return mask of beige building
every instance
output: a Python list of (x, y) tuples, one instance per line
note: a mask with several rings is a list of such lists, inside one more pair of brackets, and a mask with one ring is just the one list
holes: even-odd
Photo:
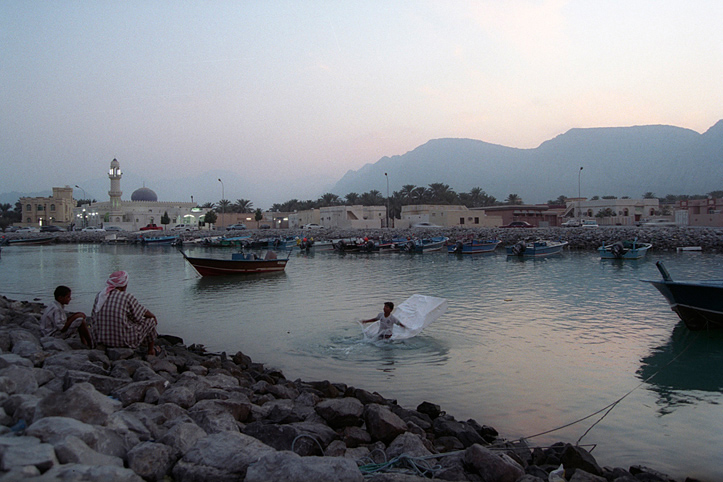
[(395, 220), (395, 227), (400, 228), (407, 228), (420, 223), (427, 223), (438, 226), (447, 227), (494, 227), (502, 225), (503, 221), (501, 216), (493, 215), (487, 215), (484, 210), (471, 210), (463, 205), (408, 205), (402, 207), (401, 215), (401, 219)]
[[(654, 216), (660, 211), (659, 201), (656, 197), (649, 199), (601, 199), (597, 200), (575, 199), (566, 201), (566, 209), (562, 216), (563, 218), (592, 219), (597, 220), (599, 225), (633, 225)], [(604, 212), (608, 209), (616, 215), (599, 218), (595, 216), (600, 212)]]
[(73, 197), (73, 189), (68, 186), (63, 187), (54, 187), (52, 197), (21, 197), (19, 200), (22, 206), (22, 215), (21, 224), (24, 226), (38, 226), (55, 225), (67, 228), (73, 221), (73, 211), (75, 204)]

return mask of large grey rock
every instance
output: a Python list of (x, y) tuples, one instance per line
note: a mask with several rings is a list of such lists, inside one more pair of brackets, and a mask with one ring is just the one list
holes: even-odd
[(200, 427), (193, 423), (184, 422), (176, 424), (168, 430), (164, 436), (160, 438), (160, 442), (170, 446), (178, 457), (183, 456), (198, 440), (207, 436), (207, 433)]
[(292, 452), (284, 451), (266, 454), (249, 467), (246, 473), (245, 482), (265, 482), (269, 481), (286, 482), (304, 482), (312, 480), (316, 482), (360, 482), (364, 480), (362, 475), (353, 460), (341, 457), (302, 457)]
[(66, 437), (72, 435), (76, 436), (93, 449), (104, 454), (120, 457), (125, 457), (126, 448), (121, 437), (115, 432), (103, 427), (97, 427), (69, 417), (46, 417), (35, 422), (26, 429), (26, 435), (37, 437), (42, 441), (53, 444), (60, 442)]
[(505, 454), (497, 454), (480, 445), (476, 444), (468, 448), (465, 452), (464, 460), (467, 465), (473, 467), (476, 473), (479, 475), (483, 482), (514, 482), (525, 474), (524, 470), (520, 465)]
[(432, 455), (432, 454), (427, 448), (421, 438), (417, 435), (407, 432), (396, 437), (392, 443), (387, 447), (386, 454), (389, 460), (402, 454), (413, 457), (424, 457)]
[(90, 351), (80, 350), (73, 350), (68, 352), (60, 352), (49, 357), (43, 363), (43, 368), (48, 368), (52, 366), (58, 366), (63, 367), (69, 370), (76, 370), (103, 375), (109, 374), (107, 368), (102, 359), (96, 359), (92, 362), (90, 356)]
[(53, 446), (46, 443), (41, 443), (38, 438), (30, 436), (23, 437), (0, 437), (0, 469), (4, 471), (8, 471), (16, 467), (29, 466), (34, 466), (42, 473), (58, 463)]
[(570, 444), (566, 444), (561, 459), (561, 461), (566, 469), (580, 469), (597, 476), (602, 476), (603, 472), (601, 468), (597, 463), (592, 455), (580, 446), (574, 446)]
[(3, 369), (13, 365), (26, 366), (24, 367), (33, 368), (33, 363), (28, 359), (13, 353), (4, 353), (0, 355), (0, 369)]
[(23, 365), (14, 364), (0, 370), (0, 376), (5, 377), (13, 382), (15, 386), (14, 393), (23, 394), (33, 394), (38, 388), (38, 384), (35, 375), (34, 369)]
[(466, 423), (457, 421), (448, 416), (441, 416), (433, 420), (433, 429), (435, 436), (439, 437), (446, 436), (456, 437), (463, 444), (465, 448), (469, 447), (475, 444), (485, 444), (485, 440), (472, 426)]
[(165, 379), (158, 377), (158, 379), (134, 382), (120, 387), (115, 390), (110, 394), (120, 400), (124, 407), (125, 407), (133, 403), (144, 401), (146, 393), (149, 389), (154, 388), (160, 393), (162, 393), (168, 383)]
[(363, 423), (361, 417), (364, 411), (364, 405), (356, 398), (348, 397), (344, 398), (325, 400), (316, 405), (315, 409), (318, 414), (325, 419), (332, 428), (341, 428), (347, 426), (359, 426)]
[(254, 438), (237, 432), (227, 432), (223, 433), (212, 434), (198, 441), (175, 465), (172, 472), (174, 479), (180, 482), (200, 482), (208, 480), (223, 481), (235, 481), (243, 480), (250, 465), (258, 461), (262, 456), (275, 452), (273, 448), (266, 445)]
[(160, 396), (159, 401), (161, 403), (173, 403), (183, 408), (189, 408), (196, 403), (196, 398), (194, 392), (187, 387), (174, 385), (169, 388)]
[(63, 339), (52, 336), (42, 337), (40, 341), (43, 351), (50, 352), (69, 351), (73, 348)]
[(197, 408), (194, 406), (188, 413), (194, 422), (209, 434), (224, 432), (239, 432), (238, 422), (231, 413), (225, 409), (217, 405), (215, 406), (201, 407)]
[(390, 411), (387, 407), (376, 404), (367, 404), (365, 408), (363, 416), (366, 423), (367, 429), (373, 440), (379, 440), (387, 444), (393, 441), (399, 435), (403, 433), (407, 430), (407, 424), (399, 417)]
[(80, 464), (66, 464), (55, 466), (40, 476), (28, 479), (28, 482), (55, 482), (59, 481), (86, 482), (106, 481), (121, 482), (144, 482), (142, 478), (129, 469), (115, 466), (96, 466)]
[(3, 407), (8, 415), (11, 415), (13, 420), (13, 424), (23, 420), (28, 423), (34, 419), (35, 408), (41, 399), (35, 395), (23, 394), (14, 394), (9, 397), (3, 403)]
[(46, 396), (36, 405), (34, 421), (45, 417), (52, 416), (70, 417), (94, 425), (104, 425), (112, 414), (121, 408), (121, 402), (112, 399), (96, 390), (90, 383), (79, 383), (71, 387), (63, 393)]
[(96, 390), (105, 395), (109, 395), (115, 390), (120, 388), (129, 382), (129, 379), (118, 378), (106, 375), (103, 375), (76, 370), (66, 370), (63, 376), (63, 388), (66, 390), (72, 386), (79, 383), (89, 383), (94, 386)]
[(123, 467), (123, 460), (119, 457), (103, 454), (96, 451), (91, 448), (79, 438), (73, 435), (69, 435), (63, 439), (58, 441), (54, 444), (55, 452), (59, 462), (62, 464), (67, 464), (104, 465)]
[(174, 452), (172, 448), (161, 443), (146, 442), (137, 445), (130, 450), (127, 455), (128, 463), (129, 468), (142, 477), (147, 480), (162, 480), (175, 461)]

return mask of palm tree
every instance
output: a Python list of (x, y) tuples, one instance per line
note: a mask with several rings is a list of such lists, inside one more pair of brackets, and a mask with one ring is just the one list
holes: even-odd
[(215, 204), (212, 202), (206, 202), (200, 207), (203, 208), (210, 208), (210, 209), (214, 208)]
[(385, 199), (378, 190), (372, 190), (368, 192), (361, 195), (360, 200), (362, 204), (366, 206), (385, 205)]
[(456, 202), (458, 197), (454, 191), (450, 189), (449, 185), (442, 183), (433, 183), (429, 185), (428, 191), (430, 195), (430, 201), (434, 203), (441, 204), (452, 204)]
[(217, 206), (216, 211), (221, 212), (230, 212), (230, 209), (231, 203), (229, 200), (225, 199), (221, 199), (218, 203), (218, 208)]
[(511, 193), (513, 194), (509, 194), (505, 202), (506, 204), (511, 205), (519, 205), (523, 204), (522, 198), (517, 194)]
[(416, 186), (411, 184), (406, 184), (408, 185), (403, 185), (400, 194), (405, 201), (409, 201), (411, 202), (414, 190), (416, 189)]
[(354, 192), (350, 192), (345, 196), (346, 204), (350, 205), (354, 205), (358, 203), (360, 197), (358, 193)]
[(338, 195), (331, 193), (326, 193), (321, 196), (318, 202), (320, 207), (332, 206), (339, 205), (341, 201), (340, 197)]
[(251, 212), (252, 206), (253, 208), (253, 204), (250, 200), (244, 199), (237, 199), (237, 200), (234, 207), (237, 212), (242, 213), (246, 213)]

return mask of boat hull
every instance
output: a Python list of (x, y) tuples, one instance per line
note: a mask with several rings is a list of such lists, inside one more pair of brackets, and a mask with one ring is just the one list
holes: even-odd
[(8, 240), (7, 243), (8, 245), (15, 246), (38, 245), (44, 245), (51, 244), (56, 241), (55, 237), (39, 237), (37, 238), (31, 238)]
[(674, 311), (690, 330), (723, 329), (723, 280), (718, 280), (695, 282), (680, 282), (663, 280), (661, 281), (648, 281), (659, 290), (668, 302), (672, 311)]
[(447, 245), (448, 254), (458, 254), (467, 255), (489, 253), (493, 252), (500, 243), (500, 241), (495, 240), (493, 241), (475, 241), (464, 243), (457, 243), (453, 245)]
[(564, 247), (568, 244), (567, 242), (545, 241), (536, 241), (533, 243), (520, 243), (506, 247), (506, 253), (508, 257), (531, 258), (541, 258), (561, 254)]
[(286, 259), (280, 259), (266, 260), (262, 259), (254, 260), (225, 260), (209, 258), (199, 258), (187, 257), (185, 258), (198, 273), (202, 276), (244, 275), (277, 272), (284, 271), (288, 260)]
[(605, 245), (598, 248), (601, 259), (639, 259), (644, 257), (652, 246), (650, 243), (632, 244), (624, 243), (617, 243), (615, 244)]

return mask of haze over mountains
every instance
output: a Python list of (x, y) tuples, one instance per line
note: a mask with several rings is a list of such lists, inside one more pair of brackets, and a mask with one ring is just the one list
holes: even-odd
[[(212, 170), (191, 178), (145, 179), (141, 173), (124, 172), (122, 181), (123, 199), (127, 201), (134, 190), (144, 185), (154, 190), (161, 201), (190, 201), (192, 196), (200, 204), (221, 200), (222, 187), (217, 179), (223, 178), (226, 198), (233, 202), (240, 198), (252, 200), (254, 207), (268, 208), (273, 204), (295, 199), (316, 199), (328, 191), (343, 196), (352, 192), (361, 193), (376, 190), (386, 197), (388, 176), (390, 194), (408, 184), (425, 187), (433, 183), (443, 183), (459, 193), (478, 187), (502, 202), (511, 193), (517, 194), (527, 203), (541, 203), (559, 196), (574, 197), (578, 196), (578, 174), (583, 197), (611, 195), (638, 198), (647, 191), (661, 197), (670, 194), (700, 194), (723, 189), (723, 119), (702, 134), (684, 128), (660, 125), (608, 128), (572, 129), (532, 149), (519, 149), (487, 143), (479, 140), (447, 138), (431, 140), (406, 154), (383, 158), (356, 171), (350, 170), (333, 186), (325, 185), (322, 173), (291, 172), (298, 188), (277, 190), (241, 173)], [(100, 166), (97, 178), (78, 181), (88, 198), (106, 200), (110, 182), (104, 174), (111, 159)], [(50, 196), (52, 186), (38, 186), (38, 191), (31, 193), (12, 192), (0, 194), (0, 202), (14, 204), (20, 196)], [(83, 197), (82, 190), (76, 190), (75, 198)]]
[(330, 191), (341, 196), (351, 192), (362, 193), (374, 189), (386, 196), (386, 173), (388, 173), (390, 194), (407, 184), (426, 187), (431, 183), (439, 182), (447, 184), (456, 192), (466, 192), (477, 186), (502, 202), (511, 192), (517, 194), (527, 203), (541, 203), (559, 196), (578, 197), (578, 180), (582, 196), (607, 195), (639, 197), (647, 191), (659, 196), (670, 194), (702, 194), (723, 188), (723, 119), (702, 135), (689, 129), (660, 125), (608, 128), (572, 129), (532, 149), (517, 149), (470, 139), (434, 139), (403, 155), (383, 158), (356, 171), (348, 171)]

